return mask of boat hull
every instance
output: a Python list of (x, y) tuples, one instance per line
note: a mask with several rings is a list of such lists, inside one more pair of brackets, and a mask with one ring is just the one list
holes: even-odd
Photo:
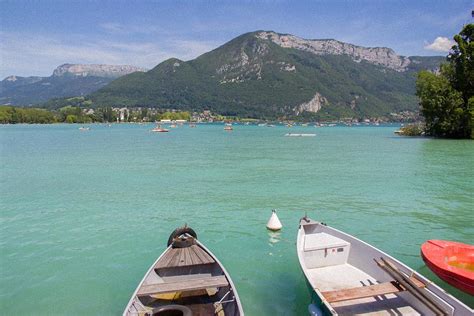
[[(398, 284), (397, 277), (387, 272), (380, 264), (382, 257), (395, 267), (399, 274), (414, 280), (424, 296), (436, 304), (435, 308), (442, 310), (444, 315), (473, 315), (474, 311), (467, 306), (415, 271), (384, 252), (348, 234), (307, 218), (303, 218), (300, 222), (297, 239), (297, 252), (300, 265), (310, 289), (313, 303), (322, 314), (327, 315), (352, 314), (363, 315), (371, 315), (375, 312), (379, 315), (434, 315), (433, 310), (415, 296), (417, 290), (397, 287), (388, 291), (375, 294), (372, 292), (393, 284)], [(310, 312), (315, 311), (310, 304)], [(379, 263), (375, 264), (374, 259), (378, 259)]]
[[(174, 238), (166, 249), (151, 266), (137, 287), (125, 309), (123, 315), (153, 315), (157, 312), (169, 308), (168, 315), (175, 313), (181, 315), (187, 315), (187, 313), (182, 314), (180, 309), (187, 310), (196, 315), (220, 315), (239, 316), (244, 315), (241, 303), (237, 291), (229, 274), (213, 253), (195, 238), (194, 230), (194, 235), (183, 234), (178, 238)], [(179, 230), (178, 228), (172, 234)]]
[(455, 287), (474, 296), (474, 270), (472, 270), (474, 266), (474, 246), (461, 243), (442, 240), (429, 240), (422, 245), (421, 250), (422, 257), (426, 264), (438, 277)]

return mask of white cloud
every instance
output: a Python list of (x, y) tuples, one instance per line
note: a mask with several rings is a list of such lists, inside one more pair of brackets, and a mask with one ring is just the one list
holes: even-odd
[(424, 49), (440, 52), (448, 52), (455, 43), (454, 41), (449, 39), (445, 37), (437, 37), (434, 41), (434, 42), (423, 47), (426, 48)]
[(124, 30), (121, 24), (117, 23), (107, 22), (109, 23), (103, 23), (99, 25), (101, 28), (108, 32), (113, 33), (120, 33), (124, 31)]
[(9, 75), (29, 76), (33, 75), (42, 76), (49, 76), (57, 66), (66, 63), (118, 64), (128, 64), (150, 69), (166, 59), (173, 57), (186, 60), (194, 58), (216, 47), (217, 43), (213, 42), (160, 38), (159, 43), (150, 40), (141, 42), (122, 41), (105, 39), (94, 39), (77, 36), (70, 36), (66, 39), (61, 39), (30, 34), (0, 32), (0, 80)]
[(147, 35), (153, 34), (157, 35), (161, 34), (165, 34), (169, 33), (164, 29), (154, 25), (139, 24), (127, 25), (119, 23), (113, 22), (99, 23), (99, 27), (105, 32), (109, 34), (121, 35), (142, 34), (149, 34)]

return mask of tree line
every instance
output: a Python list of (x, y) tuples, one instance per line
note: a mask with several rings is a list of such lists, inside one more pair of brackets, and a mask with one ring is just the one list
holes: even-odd
[(169, 111), (163, 112), (156, 112), (150, 113), (148, 109), (128, 109), (125, 116), (121, 117), (118, 112), (113, 110), (111, 107), (97, 108), (92, 111), (86, 110), (80, 107), (74, 106), (66, 106), (56, 110), (52, 110), (37, 108), (25, 108), (9, 106), (0, 106), (0, 124), (9, 124), (26, 123), (30, 124), (73, 123), (115, 122), (117, 121), (126, 122), (141, 122), (146, 121), (150, 122), (159, 121), (162, 119), (179, 120), (190, 120), (192, 115), (188, 112), (184, 112), (180, 111), (176, 112)]

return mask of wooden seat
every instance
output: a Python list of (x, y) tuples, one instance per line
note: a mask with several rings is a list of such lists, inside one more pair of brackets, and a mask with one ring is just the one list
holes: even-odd
[(154, 294), (160, 294), (173, 292), (186, 291), (199, 290), (209, 288), (217, 288), (226, 286), (230, 285), (224, 275), (220, 275), (218, 276), (214, 276), (192, 279), (183, 280), (179, 281), (164, 283), (158, 283), (145, 285), (140, 288), (137, 294), (139, 296), (149, 295)]
[[(360, 287), (331, 291), (322, 292), (322, 294), (329, 303), (352, 300), (389, 294), (393, 294), (399, 292), (405, 291), (405, 288), (396, 282), (394, 281), (389, 282)], [(419, 287), (424, 287), (425, 285), (420, 281), (413, 277), (409, 278)]]
[(183, 248), (172, 248), (168, 249), (164, 255), (155, 265), (155, 269), (166, 268), (179, 267), (195, 265), (202, 264), (208, 264), (216, 262), (207, 252), (197, 245), (193, 245)]

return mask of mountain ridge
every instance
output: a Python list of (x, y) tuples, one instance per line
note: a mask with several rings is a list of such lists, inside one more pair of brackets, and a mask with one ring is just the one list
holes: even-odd
[(343, 42), (335, 39), (306, 39), (290, 34), (282, 34), (271, 31), (258, 31), (256, 36), (269, 39), (281, 47), (292, 48), (309, 51), (315, 54), (328, 55), (349, 55), (356, 61), (360, 59), (373, 63), (382, 65), (388, 68), (399, 71), (404, 71), (410, 62), (409, 57), (397, 55), (393, 49), (386, 47), (366, 47)]
[(48, 100), (52, 98), (81, 95), (86, 95), (91, 93), (106, 85), (113, 80), (125, 75), (138, 71), (145, 71), (145, 69), (139, 67), (126, 65), (86, 64), (63, 64), (55, 68), (51, 76), (47, 77), (43, 77), (35, 76), (25, 77), (13, 75), (8, 76), (0, 82), (0, 104), (25, 105), (37, 104)]
[[(191, 110), (209, 109), (219, 114), (255, 117), (291, 117), (305, 115), (317, 118), (338, 117), (358, 117), (380, 115), (407, 110), (415, 111), (419, 108), (415, 92), (415, 72), (421, 69), (437, 70), (443, 57), (408, 57), (396, 55), (391, 48), (376, 49), (357, 46), (337, 41), (325, 42), (318, 40), (305, 40), (294, 36), (283, 41), (285, 35), (267, 31), (257, 31), (240, 35), (219, 47), (188, 61), (169, 59), (161, 63), (146, 73), (136, 73), (122, 77), (89, 96), (94, 104), (118, 106), (145, 106)], [(327, 47), (327, 53), (322, 53), (319, 47)]]
[(144, 72), (146, 69), (140, 67), (128, 65), (118, 65), (96, 64), (71, 64), (67, 63), (59, 66), (54, 70), (52, 76), (63, 76), (68, 74), (78, 76), (89, 76), (117, 78), (124, 75), (139, 71), (140, 72)]

